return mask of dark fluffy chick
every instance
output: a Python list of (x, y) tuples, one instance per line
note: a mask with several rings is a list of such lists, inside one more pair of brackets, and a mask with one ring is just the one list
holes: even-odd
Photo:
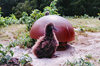
[(41, 58), (49, 58), (53, 57), (54, 54), (57, 48), (58, 45), (59, 47), (59, 44), (54, 32), (52, 31), (56, 29), (55, 28), (53, 24), (51, 23), (47, 25), (45, 31), (45, 35), (39, 38), (35, 44), (32, 49), (32, 51), (36, 57)]

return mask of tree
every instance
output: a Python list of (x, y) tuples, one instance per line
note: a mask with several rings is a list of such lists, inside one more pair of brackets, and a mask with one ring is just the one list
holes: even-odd
[(20, 2), (24, 2), (24, 0), (0, 0), (0, 7), (3, 9), (1, 11), (4, 13), (1, 15), (5, 16), (8, 16), (13, 13), (12, 8), (18, 4)]
[[(91, 16), (97, 16), (97, 13), (100, 13), (100, 0), (58, 0), (57, 5), (56, 5), (58, 10), (60, 14), (67, 16), (82, 15), (87, 14)], [(9, 14), (14, 13), (18, 18), (21, 17), (21, 13), (23, 12), (27, 12), (29, 14), (33, 11), (31, 10), (38, 9), (42, 11), (43, 11), (43, 8), (50, 5), (51, 1), (54, 1), (52, 0), (0, 0), (0, 7), (3, 9), (1, 11), (3, 12), (3, 16), (9, 16)]]
[(12, 9), (14, 14), (19, 18), (20, 17), (21, 17), (22, 12), (27, 12), (28, 14), (31, 13), (32, 7), (30, 7), (30, 3), (27, 1), (24, 2), (26, 3), (17, 3), (19, 4), (15, 7), (12, 8), (14, 9)]
[(44, 7), (49, 5), (52, 0), (47, 1), (49, 0), (24, 0), (26, 1), (22, 3), (22, 2), (17, 4), (17, 6), (13, 7), (13, 12), (17, 17), (17, 18), (21, 17), (21, 13), (26, 12), (29, 14), (33, 12), (32, 11), (35, 9), (38, 9), (42, 11), (43, 11), (43, 9)]
[(69, 15), (67, 16), (81, 15), (87, 14), (91, 16), (97, 16), (97, 12), (98, 14), (100, 11), (100, 1), (98, 0), (58, 0), (57, 6), (58, 10), (62, 15), (67, 15), (65, 16)]
[(15, 6), (16, 6), (16, 1), (18, 0), (0, 0), (0, 7), (3, 9), (1, 11), (4, 13), (1, 15), (6, 16), (7, 16), (12, 13), (12, 7)]

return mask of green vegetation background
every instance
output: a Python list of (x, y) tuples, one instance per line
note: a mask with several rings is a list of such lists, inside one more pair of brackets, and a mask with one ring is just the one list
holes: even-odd
[[(17, 27), (17, 24), (21, 25), (22, 23), (21, 28), (25, 25), (25, 29), (21, 29), (21, 30), (14, 33), (15, 32), (11, 32), (14, 34), (14, 41), (10, 41), (9, 45), (8, 46), (4, 48), (2, 43), (1, 45), (0, 43), (0, 55), (1, 53), (0, 60), (0, 65), (3, 64), (9, 64), (9, 60), (11, 59), (14, 54), (14, 52), (10, 50), (13, 47), (20, 46), (20, 48), (29, 48), (33, 46), (36, 40), (30, 38), (29, 33), (29, 31), (32, 25), (36, 20), (45, 15), (45, 13), (49, 11), (50, 14), (63, 15), (68, 17), (65, 18), (69, 18), (68, 19), (73, 22), (71, 22), (74, 28), (79, 28), (78, 32), (82, 32), (84, 33), (86, 31), (96, 32), (100, 31), (100, 27), (99, 20), (97, 17), (95, 19), (95, 16), (97, 16), (100, 18), (100, 1), (98, 0), (57, 0), (59, 1), (55, 0), (54, 1), (52, 0), (0, 0), (0, 34), (2, 35), (4, 31), (3, 32), (3, 28), (5, 31), (11, 29), (11, 28), (5, 30), (4, 27), (4, 26), (10, 26), (8, 25), (16, 26), (11, 24), (16, 24)], [(91, 66), (93, 65), (89, 62), (86, 62), (83, 58), (79, 59), (79, 63), (78, 61), (72, 62), (68, 61), (67, 65), (76, 66), (74, 65), (85, 66)], [(32, 61), (32, 60), (29, 56), (25, 54), (24, 57), (20, 58), (19, 61), (22, 65), (26, 64), (28, 62)], [(5, 36), (1, 36), (1, 40), (2, 39), (6, 37), (10, 40), (9, 36), (7, 35), (8, 36), (3, 35)], [(89, 25), (93, 25), (94, 26), (89, 26)], [(10, 55), (7, 54), (10, 52)], [(3, 50), (1, 49), (5, 49), (5, 51)], [(86, 57), (90, 57), (92, 56), (88, 56)], [(74, 17), (69, 17), (72, 16)], [(9, 27), (5, 27), (7, 28)], [(90, 17), (91, 16), (93, 17)], [(82, 25), (83, 24), (85, 25)], [(27, 60), (28, 59), (30, 60)]]
[[(79, 16), (86, 14), (90, 16), (97, 16), (98, 14), (99, 12), (100, 14), (100, 0), (58, 0), (56, 6), (58, 10), (58, 11), (61, 15), (70, 16), (78, 15)], [(27, 12), (29, 14), (35, 9), (40, 9), (38, 10), (43, 11), (43, 9), (45, 6), (49, 6), (50, 4), (53, 0), (0, 0), (0, 5), (2, 13), (3, 11), (2, 15), (4, 16), (8, 16), (13, 13), (13, 14), (17, 15), (15, 16), (19, 18), (20, 17), (21, 17), (22, 12)]]

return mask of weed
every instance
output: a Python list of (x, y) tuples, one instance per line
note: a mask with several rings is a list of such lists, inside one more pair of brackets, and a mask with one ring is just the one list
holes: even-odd
[(9, 63), (8, 62), (14, 54), (15, 53), (11, 50), (10, 49), (9, 47), (4, 47), (2, 46), (4, 45), (0, 44), (0, 65), (3, 64), (7, 63), (5, 64)]
[(85, 56), (87, 59), (92, 59), (92, 55), (89, 54)]
[(21, 56), (19, 60), (22, 66), (24, 66), (33, 60), (32, 59), (28, 54), (26, 54), (22, 56), (22, 58)]
[[(100, 30), (100, 21), (96, 18), (92, 19), (94, 18), (83, 19), (85, 18), (78, 18), (76, 19), (68, 18), (69, 22), (72, 24), (75, 29), (79, 28), (82, 33), (82, 31), (85, 32), (85, 31), (92, 32), (99, 32)], [(81, 29), (82, 29), (82, 30), (81, 31)]]
[(25, 32), (27, 33), (23, 33), (18, 36), (20, 37), (17, 37), (17, 39), (11, 42), (10, 41), (9, 47), (13, 47), (20, 46), (22, 48), (31, 48), (34, 44), (36, 40), (30, 38), (29, 33), (30, 32)]
[[(33, 10), (29, 17), (26, 17), (31, 19), (26, 21), (28, 22), (26, 23), (27, 25), (27, 29), (30, 30), (30, 28), (31, 28), (33, 23), (40, 18), (46, 15), (44, 14), (48, 11), (50, 15), (57, 14), (59, 15), (57, 11), (58, 11), (55, 5), (56, 5), (57, 0), (55, 0), (51, 2), (50, 6), (48, 6), (44, 7), (44, 11), (42, 13), (40, 10), (36, 9), (34, 9), (34, 12)], [(32, 21), (32, 19), (33, 19), (33, 20)], [(31, 21), (30, 22), (30, 20), (31, 20)]]
[(65, 64), (67, 66), (94, 66), (94, 64), (90, 63), (92, 62), (87, 61), (82, 58), (77, 59), (79, 60), (75, 60), (72, 62), (68, 60)]
[(100, 63), (100, 58), (98, 61), (99, 65)]

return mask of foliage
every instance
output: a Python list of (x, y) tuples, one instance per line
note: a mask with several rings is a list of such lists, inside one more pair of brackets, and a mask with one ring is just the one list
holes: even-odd
[(100, 63), (100, 58), (98, 61), (99, 65)]
[(19, 20), (19, 23), (22, 24), (26, 24), (27, 26), (27, 30), (31, 30), (30, 29), (34, 21), (33, 17), (32, 19), (30, 15), (29, 17), (28, 15), (25, 11), (24, 13), (23, 11), (22, 16)]
[(100, 6), (99, 8), (100, 4), (100, 1), (98, 0), (59, 0), (57, 3), (57, 7), (59, 12), (63, 15), (73, 16), (76, 15), (80, 16), (81, 15), (87, 14), (91, 16), (97, 16), (97, 12), (98, 14), (100, 11)]
[(91, 18), (95, 18), (93, 17), (88, 16), (90, 15), (85, 14), (80, 16), (75, 15), (72, 17), (76, 19), (77, 18), (85, 18), (83, 19)]
[[(30, 15), (32, 11), (36, 9), (40, 9), (40, 10), (45, 12), (48, 11), (51, 13), (49, 14), (58, 14), (57, 11), (58, 11), (55, 5), (56, 5), (57, 1), (57, 0), (52, 1), (54, 0), (48, 0), (50, 1), (44, 0), (46, 1), (42, 0), (41, 1), (39, 0), (26, 0), (22, 2), (19, 1), (19, 4), (18, 2), (14, 0), (14, 3), (16, 3), (16, 6), (12, 5), (13, 6), (11, 11), (13, 12), (11, 13), (14, 13), (18, 19), (19, 18), (23, 16), (21, 15), (23, 12), (27, 12), (29, 16), (29, 13)], [(5, 15), (7, 15), (5, 13), (7, 13), (3, 11)], [(51, 4), (49, 3), (51, 2)], [(11, 14), (10, 12), (9, 14)], [(6, 0), (4, 0), (4, 1), (5, 1)], [(9, 4), (9, 3), (8, 2), (8, 4)], [(18, 3), (18, 4), (17, 5), (17, 3)], [(5, 5), (5, 4), (4, 3), (4, 5)], [(50, 4), (50, 7), (49, 5)], [(46, 6), (48, 7), (45, 7)], [(6, 9), (5, 8), (5, 10), (6, 10)]]
[(92, 59), (92, 55), (89, 54), (85, 56), (87, 59)]
[(58, 11), (56, 7), (57, 0), (55, 0), (51, 2), (50, 6), (46, 6), (44, 9), (44, 12), (50, 11), (49, 12), (50, 15), (56, 14), (57, 15), (58, 14), (59, 15), (57, 11)]
[(18, 20), (14, 14), (10, 14), (12, 15), (9, 17), (5, 17), (5, 23), (6, 25), (17, 24), (18, 22)]
[(20, 2), (17, 4), (18, 5), (12, 8), (13, 12), (18, 18), (22, 16), (20, 15), (24, 12), (27, 12), (29, 14), (27, 15), (31, 14), (31, 13), (34, 9), (38, 9), (42, 11), (43, 11), (43, 8), (48, 5), (49, 5), (52, 0), (47, 1), (49, 0), (24, 0), (24, 2)]
[(55, 0), (51, 2), (50, 6), (46, 6), (44, 9), (44, 11), (42, 13), (40, 10), (36, 9), (35, 8), (33, 12), (32, 10), (32, 12), (29, 17), (28, 14), (25, 12), (22, 13), (22, 17), (19, 19), (19, 23), (27, 24), (27, 30), (31, 30), (29, 29), (31, 28), (33, 23), (40, 18), (46, 15), (45, 14), (48, 10), (51, 15), (56, 14), (57, 15), (58, 14), (59, 15), (57, 11), (57, 9), (55, 5), (56, 5), (57, 0)]
[(0, 6), (2, 9), (3, 14), (1, 15), (6, 16), (7, 16), (11, 14), (12, 12), (12, 7), (15, 6), (16, 6), (17, 2), (17, 0), (0, 0)]
[[(58, 0), (56, 5), (58, 10), (60, 14), (68, 16), (72, 16), (76, 15), (80, 16), (81, 15), (87, 14), (91, 16), (97, 16), (97, 12), (98, 14), (100, 11), (100, 6), (99, 8), (100, 4), (100, 1), (98, 0)], [(26, 12), (29, 14), (30, 14), (32, 10), (37, 9), (41, 10), (42, 11), (44, 10), (42, 9), (46, 6), (49, 6), (50, 2), (54, 1), (52, 0), (1, 0), (0, 3), (0, 7), (2, 7), (3, 16), (7, 16), (11, 14), (12, 13), (14, 13), (18, 18), (22, 16), (20, 14), (25, 11)]]
[(1, 11), (1, 6), (0, 8), (0, 13)]
[(3, 64), (8, 63), (8, 62), (14, 54), (12, 50), (11, 51), (9, 47), (4, 47), (2, 46), (4, 45), (0, 44), (0, 65)]
[(97, 13), (97, 14), (100, 19), (100, 13)]
[(80, 26), (80, 29), (84, 29), (84, 31), (96, 32), (98, 32), (99, 28), (97, 27), (92, 27)]
[(22, 58), (21, 56), (19, 60), (22, 66), (23, 66), (28, 63), (32, 61), (32, 58), (27, 54), (23, 55)]
[(20, 15), (24, 12), (27, 12), (29, 15), (31, 13), (32, 7), (30, 7), (30, 2), (28, 1), (23, 2), (25, 3), (17, 3), (19, 4), (15, 7), (13, 7), (13, 12), (17, 17), (18, 18), (22, 16), (24, 15)]
[(44, 12), (43, 14), (40, 10), (36, 9), (33, 11), (32, 12), (30, 15), (35, 21), (39, 19), (40, 17), (44, 16)]
[(16, 38), (18, 39), (11, 42), (10, 43), (8, 47), (13, 47), (20, 46), (22, 48), (31, 48), (34, 44), (35, 40), (30, 38), (29, 33), (28, 31), (27, 33), (23, 33)]
[(77, 18), (74, 19), (74, 17), (67, 17), (67, 18), (71, 24), (72, 24), (74, 28), (77, 28), (75, 30), (81, 31), (80, 30), (84, 32), (86, 31), (91, 32), (99, 32), (100, 30), (100, 20), (97, 18), (90, 17), (88, 18), (79, 18), (75, 19)]
[(76, 61), (72, 62), (68, 60), (66, 63), (67, 66), (94, 66), (94, 64), (90, 63), (92, 62), (87, 61), (82, 58), (78, 59), (80, 60), (74, 60)]
[(14, 14), (11, 14), (10, 17), (2, 17), (1, 15), (0, 20), (0, 26), (5, 26), (13, 24), (17, 24), (18, 23), (18, 19), (16, 18)]
[(28, 23), (27, 24), (27, 29), (30, 30), (34, 22), (39, 19), (39, 18), (44, 16), (44, 12), (43, 14), (40, 10), (36, 9), (33, 11), (32, 12), (30, 15), (31, 19), (33, 19), (35, 20)]
[(6, 26), (5, 19), (4, 17), (0, 17), (0, 28), (2, 26)]
[(25, 1), (23, 0), (0, 0), (0, 6), (2, 9), (2, 13), (3, 11), (2, 15), (5, 17), (8, 16), (13, 13), (13, 12), (12, 8), (16, 6), (18, 3), (23, 2)]
[[(0, 44), (0, 65), (4, 65), (4, 64), (7, 64), (7, 66), (9, 66), (10, 61), (13, 62), (17, 63), (17, 61), (16, 60), (12, 60), (12, 59), (14, 59), (14, 58), (12, 58), (14, 54), (14, 52), (10, 48), (8, 45), (7, 47), (3, 47), (3, 45), (2, 44)], [(32, 61), (32, 58), (28, 54), (26, 54), (21, 57), (20, 57), (19, 61), (22, 66), (24, 66), (26, 64)], [(16, 58), (15, 58), (16, 59)], [(11, 60), (12, 60), (12, 61)]]

